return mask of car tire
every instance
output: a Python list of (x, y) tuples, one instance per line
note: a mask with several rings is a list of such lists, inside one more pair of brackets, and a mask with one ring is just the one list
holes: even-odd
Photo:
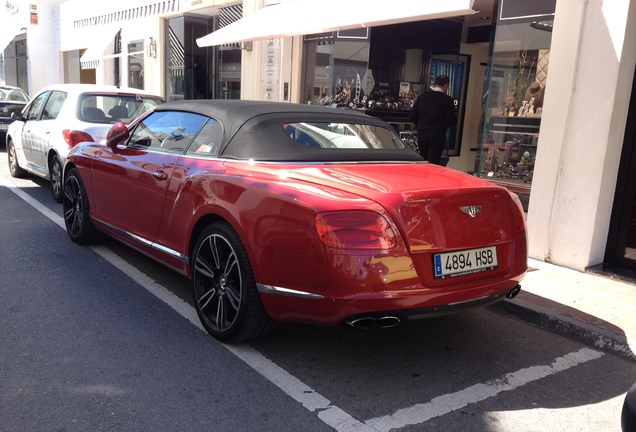
[(625, 398), (623, 405), (621, 416), (621, 428), (623, 432), (636, 432), (636, 382), (628, 391)]
[(196, 311), (205, 329), (215, 338), (223, 342), (239, 342), (263, 336), (273, 330), (275, 323), (267, 314), (260, 300), (251, 266), (245, 249), (236, 232), (225, 222), (216, 222), (207, 227), (200, 235), (196, 243), (191, 263), (193, 296)]
[(76, 244), (89, 244), (98, 240), (101, 236), (90, 220), (89, 213), (90, 209), (87, 194), (79, 172), (76, 168), (71, 168), (66, 175), (64, 180), (63, 209), (63, 215), (68, 235)]
[(10, 139), (7, 144), (7, 150), (9, 169), (11, 176), (15, 178), (20, 178), (25, 177), (27, 173), (24, 169), (20, 167), (18, 162), (17, 153), (13, 141)]
[(63, 200), (64, 191), (63, 187), (62, 170), (62, 165), (57, 155), (52, 155), (50, 158), (49, 167), (50, 181), (51, 185), (51, 189), (53, 197), (57, 202), (61, 203)]

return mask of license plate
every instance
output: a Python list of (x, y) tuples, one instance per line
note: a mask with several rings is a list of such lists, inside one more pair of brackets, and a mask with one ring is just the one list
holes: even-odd
[(445, 253), (434, 255), (434, 265), (435, 279), (442, 279), (448, 277), (452, 277), (496, 269), (498, 264), (497, 259), (496, 246), (474, 249)]

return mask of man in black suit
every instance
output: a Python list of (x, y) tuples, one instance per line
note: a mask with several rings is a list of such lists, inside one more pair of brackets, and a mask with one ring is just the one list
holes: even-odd
[(410, 121), (416, 124), (417, 130), (419, 150), (422, 157), (432, 163), (439, 165), (446, 141), (446, 130), (457, 122), (457, 116), (453, 98), (446, 94), (449, 84), (449, 77), (445, 75), (439, 75), (436, 80), (434, 89), (421, 94), (417, 99), (410, 113)]

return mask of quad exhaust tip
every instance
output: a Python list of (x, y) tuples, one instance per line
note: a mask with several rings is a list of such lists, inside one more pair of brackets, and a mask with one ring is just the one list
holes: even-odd
[(519, 285), (517, 285), (509, 291), (506, 295), (506, 298), (511, 299), (515, 298), (519, 293), (521, 290), (521, 286)]
[(357, 329), (384, 328), (390, 328), (396, 326), (400, 323), (400, 319), (395, 316), (386, 316), (378, 318), (369, 316), (367, 317), (362, 317), (347, 321), (347, 325)]
[[(360, 317), (347, 321), (346, 324), (351, 327), (358, 329), (385, 328), (389, 328), (397, 326), (402, 321), (396, 316), (389, 316), (391, 315), (382, 317), (366, 316)], [(515, 298), (521, 290), (521, 285), (517, 285), (505, 294), (505, 298), (511, 299)]]

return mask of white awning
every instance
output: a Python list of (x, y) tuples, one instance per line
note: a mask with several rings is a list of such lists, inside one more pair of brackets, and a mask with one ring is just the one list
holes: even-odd
[(19, 30), (16, 27), (15, 29), (10, 26), (4, 29), (0, 35), (0, 51), (4, 51), (7, 47), (14, 39), (14, 38), (20, 34), (25, 33), (26, 29), (24, 27)]
[(80, 59), (81, 69), (96, 69), (104, 56), (112, 56), (113, 52), (105, 53), (105, 51), (113, 41), (116, 35), (120, 30), (119, 28), (115, 28), (107, 27), (109, 28), (104, 28), (94, 31), (94, 36), (88, 45), (88, 47)]
[(8, 45), (12, 42), (15, 37), (15, 34), (10, 32), (6, 33), (2, 32), (4, 33), (0, 36), (0, 51), (4, 51)]
[(439, 18), (444, 18), (472, 14), (473, 0), (392, 0), (388, 1), (382, 0), (293, 0), (286, 2), (264, 7), (227, 26), (197, 40), (197, 44), (201, 47), (282, 37), (311, 34), (385, 25)]

